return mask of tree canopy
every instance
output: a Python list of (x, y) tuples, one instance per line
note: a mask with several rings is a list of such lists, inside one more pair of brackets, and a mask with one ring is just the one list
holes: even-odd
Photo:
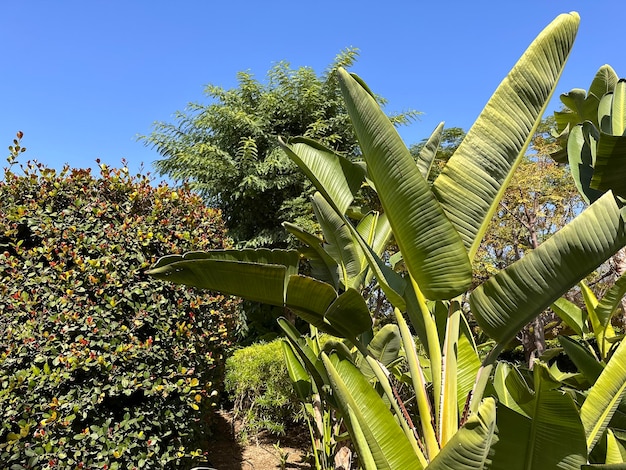
[[(351, 67), (357, 59), (358, 51), (352, 48), (341, 52), (320, 77), (309, 67), (291, 68), (288, 62), (279, 62), (268, 71), (265, 82), (258, 81), (250, 72), (238, 72), (238, 87), (228, 90), (211, 84), (204, 89), (209, 103), (190, 103), (186, 110), (175, 113), (175, 123), (156, 122), (152, 134), (142, 137), (145, 144), (154, 147), (163, 158), (154, 163), (158, 172), (176, 181), (186, 181), (206, 198), (209, 203), (221, 209), (230, 235), (237, 241), (248, 246), (284, 247), (287, 243), (287, 234), (280, 225), (284, 220), (294, 221), (310, 229), (313, 217), (308, 198), (310, 187), (303, 175), (278, 146), (278, 137), (303, 136), (313, 138), (344, 156), (353, 159), (359, 156), (357, 141), (341, 98), (335, 71), (340, 67)], [(390, 117), (395, 124), (406, 123), (418, 113), (410, 112)], [(380, 104), (385, 100), (377, 97)]]

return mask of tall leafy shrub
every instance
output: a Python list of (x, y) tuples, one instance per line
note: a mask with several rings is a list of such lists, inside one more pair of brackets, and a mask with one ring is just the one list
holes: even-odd
[(27, 163), (20, 174), (6, 168), (0, 186), (0, 408), (4, 417), (0, 426), (0, 460), (7, 469), (32, 468), (180, 468), (181, 459), (197, 453), (199, 432), (205, 433), (214, 399), (223, 381), (224, 351), (230, 345), (237, 304), (227, 298), (151, 280), (143, 271), (161, 255), (200, 248), (228, 248), (220, 213), (203, 205), (200, 198), (186, 190), (174, 190), (165, 185), (153, 187), (147, 175), (130, 175), (128, 168), (112, 169), (102, 164), (99, 178), (89, 171), (66, 168), (58, 172), (37, 163)]

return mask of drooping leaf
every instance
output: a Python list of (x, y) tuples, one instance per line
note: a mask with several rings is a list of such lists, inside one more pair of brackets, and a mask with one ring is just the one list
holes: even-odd
[(283, 225), (286, 230), (305, 245), (299, 248), (300, 253), (307, 259), (311, 267), (311, 276), (317, 279), (329, 283), (339, 290), (339, 273), (338, 264), (322, 247), (323, 240), (317, 236), (308, 232), (297, 226), (284, 221)]
[(280, 306), (284, 304), (286, 287), (290, 275), (297, 273), (299, 258), (296, 250), (276, 250), (260, 249), (258, 250), (219, 250), (203, 252), (193, 252), (182, 255), (172, 255), (161, 258), (147, 274), (159, 279), (238, 296), (255, 301)]
[(352, 285), (358, 277), (361, 271), (361, 260), (359, 247), (347, 225), (348, 223), (345, 218), (341, 217), (331, 205), (323, 198), (319, 192), (316, 192), (312, 199), (313, 208), (327, 243), (324, 247), (325, 251), (336, 261), (339, 270), (338, 275), (340, 281), (346, 289), (350, 287), (359, 287)]
[(604, 369), (604, 364), (598, 360), (590, 350), (569, 337), (565, 336), (559, 336), (558, 339), (560, 344), (569, 358), (589, 382), (590, 384), (594, 384)]
[(365, 177), (364, 167), (353, 163), (347, 159), (338, 155), (331, 150), (312, 140), (302, 137), (291, 139), (286, 143), (279, 139), (281, 147), (309, 178), (316, 188), (324, 197), (340, 214), (344, 214), (352, 202)]
[(341, 333), (341, 336), (352, 340), (361, 334), (371, 329), (373, 324), (369, 309), (363, 297), (355, 290), (350, 288), (338, 296), (328, 308), (325, 314), (325, 318), (332, 328)]

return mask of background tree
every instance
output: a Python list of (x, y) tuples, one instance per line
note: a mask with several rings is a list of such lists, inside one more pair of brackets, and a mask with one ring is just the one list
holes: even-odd
[[(205, 93), (209, 100), (209, 104), (191, 103), (185, 111), (176, 113), (176, 123), (157, 122), (151, 135), (141, 137), (146, 145), (154, 147), (163, 158), (155, 163), (159, 173), (177, 181), (186, 181), (206, 198), (209, 204), (221, 209), (230, 234), (240, 245), (253, 246), (283, 247), (288, 244), (287, 235), (281, 225), (284, 220), (294, 221), (304, 227), (311, 228), (312, 212), (308, 198), (310, 186), (297, 168), (278, 147), (278, 137), (304, 136), (316, 139), (337, 152), (350, 158), (359, 157), (357, 143), (340, 95), (336, 74), (338, 67), (350, 67), (355, 62), (358, 52), (353, 47), (340, 53), (322, 76), (318, 76), (309, 66), (293, 69), (284, 61), (268, 70), (266, 83), (261, 83), (248, 72), (238, 73), (238, 87), (228, 90), (212, 85), (206, 86)], [(391, 117), (395, 123), (406, 123), (417, 114), (412, 111)]]

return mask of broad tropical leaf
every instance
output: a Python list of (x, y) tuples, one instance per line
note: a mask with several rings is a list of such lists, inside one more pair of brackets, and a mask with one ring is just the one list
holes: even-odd
[(161, 258), (147, 274), (159, 279), (238, 296), (255, 301), (280, 306), (284, 305), (286, 288), (290, 275), (297, 273), (299, 258), (298, 252), (294, 250), (277, 250), (260, 249), (256, 250), (219, 250), (204, 252), (191, 252), (184, 255), (172, 255)]
[(307, 259), (311, 267), (311, 276), (317, 279), (328, 283), (335, 287), (335, 289), (339, 289), (339, 270), (338, 263), (322, 248), (323, 240), (319, 237), (304, 230), (296, 225), (287, 222), (283, 222), (283, 227), (292, 235), (305, 245), (299, 248), (299, 252)]
[(322, 358), (329, 375), (333, 391), (336, 395), (338, 403), (345, 417), (350, 417), (348, 426), (353, 429), (352, 422), (366, 441), (376, 466), (376, 470), (414, 469), (419, 470), (423, 468), (421, 461), (415, 453), (409, 441), (386, 404), (357, 368), (350, 361), (341, 359), (336, 355), (327, 356), (322, 353)]
[(279, 141), (283, 149), (287, 154), (309, 178), (316, 188), (333, 207), (342, 215), (346, 212), (365, 178), (365, 171), (364, 167), (353, 163), (343, 157), (336, 154), (331, 150), (310, 139), (299, 137), (291, 139), (286, 143), (279, 139)]
[(573, 339), (566, 336), (559, 336), (558, 340), (561, 346), (569, 358), (584, 376), (590, 384), (594, 384), (604, 369), (605, 365), (596, 358), (593, 352), (589, 349), (580, 344)]
[(602, 191), (611, 190), (617, 195), (622, 197), (626, 197), (626, 136), (618, 135), (610, 135), (602, 133), (599, 139), (593, 176), (590, 184), (592, 188)]
[(409, 272), (427, 298), (432, 299), (452, 298), (464, 292), (471, 283), (471, 266), (461, 239), (430, 190), (428, 183), (421, 174), (408, 150), (392, 124), (369, 93), (364, 89), (358, 81), (344, 70), (340, 69), (338, 75), (344, 98), (368, 167), (369, 175), (374, 183)]
[(316, 192), (312, 199), (313, 208), (325, 238), (326, 243), (324, 246), (325, 251), (336, 261), (339, 270), (338, 276), (345, 289), (352, 287), (359, 287), (353, 285), (354, 281), (358, 280), (361, 269), (361, 253), (359, 247), (347, 225), (347, 221), (337, 213), (335, 209), (323, 198), (319, 192)]
[(304, 401), (309, 397), (312, 392), (312, 386), (310, 377), (306, 370), (297, 357), (292, 345), (286, 340), (282, 341), (283, 356), (289, 377), (299, 398)]
[(573, 303), (562, 297), (561, 297), (552, 304), (550, 308), (571, 328), (580, 336), (588, 332), (588, 328), (586, 324), (586, 315), (585, 311)]
[(479, 470), (488, 468), (488, 455), (494, 436), (496, 421), (496, 406), (494, 398), (487, 398), (479, 407), (477, 412), (472, 415), (428, 466), (426, 470)]
[(509, 181), (528, 145), (552, 95), (574, 42), (580, 19), (576, 12), (559, 16), (541, 32), (500, 85), (452, 157), (434, 183), (433, 190), (448, 216), (461, 235), (472, 260)]
[(626, 244), (626, 234), (620, 209), (613, 195), (609, 192), (589, 207), (569, 224), (519, 261), (508, 267), (474, 290), (470, 298), (471, 309), (482, 329), (491, 337), (503, 344), (508, 343), (521, 328), (543, 311), (580, 280)]
[(622, 341), (606, 366), (589, 392), (580, 410), (580, 414), (587, 438), (587, 445), (590, 452), (602, 435), (626, 392), (626, 341)]
[(621, 303), (622, 298), (626, 295), (626, 274), (622, 274), (615, 282), (604, 295), (598, 304), (595, 310), (599, 321), (603, 326), (607, 326), (610, 322), (613, 315)]
[(578, 470), (587, 460), (587, 450), (584, 431), (576, 406), (571, 396), (560, 391), (554, 390), (546, 368), (540, 363), (535, 363), (535, 391), (531, 402), (526, 403), (523, 408), (531, 414), (530, 418), (517, 413), (502, 404), (498, 406), (497, 415), (498, 441), (493, 447), (492, 470), (549, 470), (557, 469)]

